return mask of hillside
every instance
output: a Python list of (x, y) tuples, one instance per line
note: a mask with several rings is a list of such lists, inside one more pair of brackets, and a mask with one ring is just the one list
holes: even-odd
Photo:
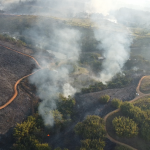
[[(13, 90), (14, 85), (17, 80), (26, 75), (31, 73), (35, 65), (35, 63), (29, 58), (5, 48), (2, 46), (0, 46), (0, 84), (0, 106), (4, 105), (13, 95), (14, 91)], [(28, 115), (31, 114), (32, 98), (22, 89), (18, 86), (19, 94), (15, 100), (9, 105), (4, 109), (0, 110), (0, 121), (1, 119), (0, 128), (0, 148), (7, 147), (12, 142), (10, 136), (11, 132), (10, 131), (17, 123), (21, 123), (24, 119), (25, 120)], [(26, 51), (28, 54), (31, 50), (26, 49), (22, 47), (15, 48), (19, 51)], [(14, 46), (6, 42), (5, 43), (1, 41), (0, 40), (0, 44), (2, 43), (8, 46), (13, 47), (15, 47)]]

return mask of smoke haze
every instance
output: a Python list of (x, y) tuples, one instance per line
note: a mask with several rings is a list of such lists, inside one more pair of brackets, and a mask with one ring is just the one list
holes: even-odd
[[(19, 5), (17, 0), (13, 0), (5, 1), (1, 1), (1, 2), (8, 12), (14, 12), (18, 13), (22, 12), (27, 13), (47, 15), (54, 15), (62, 17), (73, 17), (82, 12), (86, 12), (90, 14), (95, 13), (99, 13), (103, 15), (103, 19), (108, 20), (104, 23), (102, 22), (102, 18), (96, 17), (93, 15), (91, 15), (91, 20), (98, 25), (98, 28), (93, 28), (94, 33), (96, 40), (100, 42), (98, 46), (99, 50), (103, 50), (103, 55), (105, 59), (102, 65), (102, 69), (98, 77), (94, 77), (99, 81), (101, 81), (104, 83), (111, 80), (117, 73), (121, 71), (125, 63), (130, 57), (130, 48), (133, 38), (131, 32), (125, 26), (121, 24), (124, 20), (131, 22), (130, 14), (127, 16), (125, 11), (122, 11), (121, 15), (119, 10), (123, 7), (145, 10), (150, 6), (150, 2), (146, 0), (145, 1), (125, 0), (86, 0), (82, 1), (70, 0), (46, 0), (44, 1), (38, 0), (30, 10), (26, 10), (26, 5), (22, 10), (21, 8), (17, 9), (15, 8)], [(32, 34), (35, 38), (35, 44), (42, 48), (47, 47), (47, 51), (48, 50), (63, 54), (66, 60), (61, 57), (57, 57), (58, 64), (54, 66), (48, 61), (42, 58), (40, 61), (44, 69), (30, 77), (30, 82), (36, 85), (37, 89), (37, 94), (42, 101), (39, 107), (39, 113), (43, 118), (46, 125), (54, 125), (54, 120), (51, 111), (57, 108), (56, 104), (58, 97), (59, 93), (63, 93), (66, 97), (69, 95), (73, 96), (78, 89), (76, 89), (71, 84), (73, 79), (69, 76), (70, 74), (70, 69), (64, 66), (58, 65), (66, 61), (70, 61), (69, 62), (77, 65), (81, 50), (81, 45), (80, 41), (81, 35), (79, 31), (70, 27), (59, 27), (56, 25), (51, 25), (48, 21), (44, 20), (39, 17), (36, 26), (24, 31), (25, 35), (29, 36)], [(50, 38), (45, 38), (40, 34), (38, 34), (36, 28), (46, 25), (51, 26), (51, 30), (46, 31)], [(145, 22), (147, 21), (145, 18)], [(143, 18), (142, 16), (139, 17)]]

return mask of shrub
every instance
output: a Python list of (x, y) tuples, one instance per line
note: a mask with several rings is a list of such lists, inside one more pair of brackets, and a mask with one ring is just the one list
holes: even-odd
[(121, 137), (126, 137), (128, 138), (133, 137), (137, 135), (138, 135), (138, 128), (136, 123), (131, 119), (124, 117), (122, 117), (118, 116), (120, 117), (115, 117), (112, 122), (113, 125), (115, 129), (116, 134)]
[(116, 108), (120, 108), (120, 107), (122, 103), (122, 101), (118, 99), (113, 99), (111, 102), (112, 106)]
[(100, 99), (100, 103), (105, 104), (110, 100), (110, 96), (108, 95), (103, 95), (105, 96), (101, 96)]

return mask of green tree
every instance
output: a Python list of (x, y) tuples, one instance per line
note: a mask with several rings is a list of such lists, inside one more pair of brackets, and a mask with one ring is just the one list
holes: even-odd
[(94, 116), (94, 115), (92, 116), (87, 116), (87, 118), (82, 122), (77, 123), (77, 126), (76, 124), (74, 131), (75, 129), (76, 134), (77, 134), (83, 137), (83, 139), (103, 139), (105, 138), (106, 130), (105, 132), (105, 127), (103, 119), (98, 116)]
[(130, 112), (130, 109), (134, 108), (134, 105), (128, 102), (124, 102), (123, 104), (122, 102), (121, 108), (120, 106), (121, 111), (125, 116), (129, 116), (130, 115), (129, 110)]
[[(13, 145), (13, 149), (16, 150), (47, 150), (51, 150), (47, 143), (43, 144), (42, 142), (42, 138), (43, 140), (44, 133), (42, 129), (42, 125), (44, 124), (40, 122), (42, 122), (40, 117), (39, 116), (35, 114), (34, 116), (29, 116), (27, 120), (20, 124), (16, 124), (18, 125), (14, 128), (14, 133), (13, 135), (16, 141), (15, 142)], [(42, 124), (39, 124), (40, 123)]]
[(120, 117), (115, 117), (112, 122), (114, 128), (117, 135), (121, 137), (129, 137), (127, 138), (133, 137), (138, 135), (138, 128), (136, 123), (131, 119), (124, 117), (122, 117), (118, 116)]
[(105, 142), (103, 140), (99, 139), (95, 139), (91, 140), (92, 139), (85, 139), (87, 140), (82, 140), (81, 142), (82, 146), (80, 150), (84, 149), (87, 150), (103, 150), (103, 149), (105, 146)]
[(114, 108), (120, 108), (120, 107), (122, 103), (122, 101), (118, 99), (117, 100), (116, 98), (112, 100), (111, 103)]
[(141, 130), (141, 134), (144, 139), (148, 141), (150, 141), (150, 119), (148, 120), (143, 123), (142, 122)]
[(100, 103), (104, 104), (108, 102), (110, 100), (110, 96), (108, 95), (104, 95), (100, 97)]

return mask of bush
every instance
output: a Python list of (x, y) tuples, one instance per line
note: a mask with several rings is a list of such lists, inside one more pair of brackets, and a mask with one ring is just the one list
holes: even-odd
[(12, 149), (15, 150), (51, 150), (47, 143), (42, 143), (42, 140), (45, 135), (45, 133), (43, 131), (43, 123), (40, 116), (36, 114), (33, 116), (29, 116), (27, 120), (20, 124), (16, 124), (18, 125), (14, 128), (14, 133), (13, 135), (15, 139), (15, 143), (13, 145)]
[(103, 95), (105, 96), (101, 96), (100, 99), (100, 103), (105, 104), (110, 100), (110, 96), (108, 95)]
[(115, 108), (120, 108), (121, 104), (122, 104), (122, 100), (115, 98), (111, 101), (111, 105)]
[(131, 119), (124, 117), (122, 117), (118, 116), (120, 117), (115, 117), (112, 122), (113, 126), (115, 129), (116, 134), (121, 137), (126, 137), (128, 138), (133, 137), (137, 135), (138, 135), (138, 128), (136, 123)]
[(111, 102), (112, 106), (115, 108), (120, 108), (120, 107), (122, 103), (122, 101), (118, 99), (113, 99)]

